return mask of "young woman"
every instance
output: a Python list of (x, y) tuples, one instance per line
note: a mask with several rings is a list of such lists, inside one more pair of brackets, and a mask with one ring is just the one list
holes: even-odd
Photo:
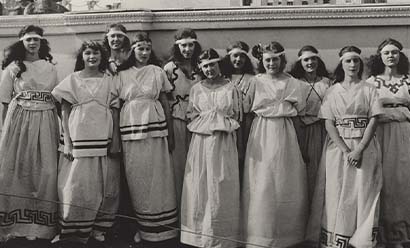
[(31, 25), (24, 27), (19, 33), (19, 41), (10, 46), (8, 55), (3, 63), (6, 67), (2, 74), (0, 85), (0, 100), (3, 104), (3, 130), (0, 143), (0, 190), (7, 195), (0, 195), (0, 211), (2, 216), (0, 222), (0, 239), (19, 237), (30, 239), (50, 239), (56, 234), (57, 206), (53, 201), (57, 201), (57, 183), (58, 143), (59, 137), (57, 109), (50, 91), (57, 85), (57, 71), (53, 64), (47, 40), (43, 36), (43, 29), (37, 26)]
[[(226, 50), (227, 54), (223, 60), (224, 70), (227, 76), (241, 92), (241, 101), (245, 101), (245, 97), (250, 87), (254, 74), (254, 69), (251, 61), (247, 54), (248, 54), (249, 50), (249, 46), (245, 42), (241, 41), (236, 41), (229, 45)], [(251, 125), (253, 114), (247, 112), (243, 117), (240, 129), (238, 131), (238, 151), (239, 155), (240, 175), (242, 179), (244, 159), (246, 151), (246, 147), (249, 134), (249, 129)], [(248, 127), (247, 129), (244, 127)]]
[[(140, 236), (144, 241), (155, 242), (157, 247), (161, 244), (157, 242), (170, 240), (177, 236), (177, 231), (172, 228), (177, 226), (177, 211), (174, 176), (170, 160), (169, 151), (173, 150), (173, 129), (171, 115), (166, 95), (172, 88), (167, 78), (165, 71), (158, 67), (159, 63), (152, 50), (152, 42), (146, 33), (138, 33), (132, 44), (132, 49), (129, 59), (120, 67), (117, 83), (119, 97), (124, 103), (121, 110), (120, 125), (124, 160), (126, 175), (131, 194), (131, 198), (138, 222), (139, 230), (136, 234), (134, 240), (138, 241)], [(165, 244), (165, 247), (170, 247), (170, 244)]]
[[(321, 172), (313, 201), (311, 221), (321, 220), (320, 241), (322, 247), (374, 247), (377, 231), (379, 196), (382, 182), (381, 165), (381, 153), (379, 145), (375, 138), (375, 132), (377, 124), (377, 116), (381, 113), (376, 88), (362, 80), (363, 64), (360, 54), (361, 50), (354, 46), (346, 46), (339, 51), (340, 61), (334, 73), (336, 83), (327, 92), (319, 113), (319, 118), (324, 119), (328, 137), (325, 142), (322, 158), (319, 170)], [(316, 232), (315, 240), (319, 240), (319, 233), (309, 225), (308, 230), (312, 233)]]
[(290, 74), (302, 82), (302, 87), (307, 91), (305, 115), (300, 117), (299, 125), (301, 136), (299, 142), (302, 154), (306, 163), (307, 173), (309, 202), (311, 202), (313, 195), (316, 180), (316, 176), (321, 157), (323, 146), (326, 136), (326, 132), (323, 120), (320, 120), (317, 116), (326, 91), (330, 87), (330, 82), (326, 68), (324, 63), (320, 57), (317, 49), (312, 46), (308, 45), (303, 47), (302, 47), (298, 53), (298, 59), (292, 67)]
[(128, 59), (130, 50), (130, 41), (127, 35), (127, 29), (122, 24), (118, 23), (113, 23), (108, 26), (108, 29), (104, 37), (103, 44), (105, 48), (109, 51), (109, 62), (108, 67), (109, 71), (113, 74), (117, 74), (117, 68)]
[(410, 233), (408, 232), (410, 224), (410, 184), (408, 179), (410, 176), (410, 155), (409, 151), (410, 143), (410, 113), (409, 109), (410, 103), (410, 79), (408, 75), (409, 69), (409, 61), (405, 54), (401, 51), (403, 47), (401, 43), (393, 39), (386, 39), (379, 45), (376, 55), (371, 56), (369, 61), (370, 77), (367, 81), (376, 86), (380, 96), (380, 102), (383, 107), (383, 113), (379, 119), (379, 124), (377, 130), (377, 136), (382, 148), (383, 184), (381, 195), (381, 241), (388, 247), (400, 247), (400, 243), (404, 247), (410, 247)]
[(197, 70), (198, 57), (201, 51), (201, 47), (197, 40), (197, 36), (194, 30), (188, 29), (183, 29), (178, 31), (175, 37), (175, 42), (171, 51), (172, 56), (164, 68), (167, 74), (172, 87), (170, 95), (170, 103), (174, 130), (175, 144), (175, 148), (172, 154), (172, 159), (174, 171), (178, 206), (180, 207), (183, 180), (190, 135), (187, 130), (186, 113), (189, 97), (189, 93), (192, 86), (200, 80), (200, 76)]
[(219, 63), (220, 59), (218, 54), (213, 48), (202, 52), (199, 58), (199, 63), (204, 79), (192, 87), (190, 94), (188, 109), (188, 117), (190, 121), (187, 128), (193, 133), (188, 153), (182, 195), (181, 218), (181, 242), (195, 247), (236, 247), (241, 246), (234, 242), (208, 236), (212, 235), (232, 239), (238, 239), (239, 229), (239, 186), (238, 159), (235, 130), (239, 128), (240, 112), (240, 95), (233, 84), (222, 76)]
[(307, 209), (306, 168), (300, 151), (294, 126), (291, 118), (296, 116), (304, 110), (306, 102), (298, 80), (283, 72), (286, 65), (285, 50), (279, 42), (272, 42), (267, 45), (260, 45), (253, 47), (252, 55), (259, 60), (258, 70), (260, 74), (256, 75), (246, 97), (250, 99), (245, 101), (244, 109), (245, 113), (253, 112), (255, 115), (250, 132), (246, 153), (245, 161), (244, 180), (242, 196), (244, 216), (244, 229), (245, 241), (251, 244), (273, 247), (287, 247), (298, 243), (304, 240)]
[[(111, 154), (118, 153), (120, 149), (120, 141), (119, 132), (114, 134), (113, 130), (118, 130), (118, 102), (114, 97), (114, 89), (111, 77), (105, 73), (108, 62), (108, 57), (102, 45), (93, 41), (85, 41), (78, 52), (75, 68), (75, 72), (67, 76), (52, 92), (53, 96), (62, 104), (62, 125), (64, 132), (64, 154), (66, 158), (60, 166), (58, 180), (59, 201), (67, 205), (60, 205), (60, 221), (61, 233), (54, 241), (64, 241), (68, 240), (78, 242), (77, 246), (85, 244), (90, 236), (99, 241), (104, 241), (106, 231), (110, 229), (114, 222), (114, 215), (117, 211), (119, 200), (119, 178), (120, 170), (118, 161), (111, 158)], [(102, 212), (90, 211), (91, 208)]]

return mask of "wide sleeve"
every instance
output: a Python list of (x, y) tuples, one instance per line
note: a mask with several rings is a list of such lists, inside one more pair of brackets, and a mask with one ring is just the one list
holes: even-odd
[(1, 77), (0, 86), (0, 101), (3, 103), (9, 103), (11, 100), (13, 96), (14, 86), (14, 82), (16, 79), (16, 75), (19, 69), (15, 63), (10, 63), (12, 64), (8, 65), (2, 73)]
[(384, 111), (380, 100), (379, 99), (379, 95), (377, 90), (375, 87), (371, 85), (369, 88), (369, 102), (370, 106), (368, 116), (369, 118), (372, 117), (383, 114), (383, 110)]
[(69, 75), (58, 84), (51, 92), (54, 97), (57, 101), (61, 103), (63, 99), (71, 104), (75, 104), (78, 103), (78, 100), (75, 93), (75, 88), (76, 86), (74, 76), (73, 78), (74, 73), (73, 73)]
[(172, 90), (172, 86), (169, 80), (168, 79), (167, 75), (165, 71), (161, 69), (158, 75), (161, 83), (161, 92), (170, 92)]
[(257, 82), (256, 77), (254, 77), (250, 80), (249, 85), (249, 86), (244, 96), (243, 101), (243, 113), (245, 113), (246, 114), (251, 112), (253, 103), (254, 101), (256, 88), (256, 84)]
[(188, 104), (186, 112), (186, 118), (190, 121), (191, 121), (196, 118), (200, 114), (198, 110), (195, 108), (195, 104), (194, 103), (196, 100), (196, 92), (195, 87), (196, 86), (192, 87), (190, 91), (190, 95)]
[(118, 88), (116, 86), (116, 82), (114, 79), (118, 76), (106, 75), (108, 82), (109, 86), (110, 96), (109, 103), (110, 107), (115, 108), (120, 108), (120, 100)]
[(318, 114), (318, 118), (330, 120), (334, 120), (333, 121), (336, 119), (332, 110), (332, 97), (331, 90), (328, 90), (325, 95), (323, 102), (320, 108), (320, 110)]
[(297, 87), (296, 97), (297, 101), (295, 102), (295, 106), (297, 110), (299, 116), (304, 116), (306, 113), (306, 103), (308, 95), (310, 88), (311, 87), (299, 80), (295, 79)]

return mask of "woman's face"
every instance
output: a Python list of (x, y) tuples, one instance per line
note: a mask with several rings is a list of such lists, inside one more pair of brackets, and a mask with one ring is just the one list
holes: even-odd
[(98, 68), (101, 62), (101, 53), (99, 50), (95, 50), (91, 48), (87, 48), (83, 51), (82, 55), (84, 63), (84, 66), (90, 68)]
[(134, 48), (135, 56), (136, 60), (138, 64), (145, 65), (147, 64), (151, 54), (152, 50), (152, 45), (150, 42), (142, 41), (141, 41), (136, 43), (136, 47)]
[(276, 74), (280, 72), (281, 58), (276, 55), (272, 53), (263, 53), (262, 59), (263, 65), (265, 69), (267, 74)]
[(360, 58), (356, 56), (346, 56), (342, 61), (342, 67), (346, 76), (355, 77), (357, 77), (360, 70)]
[(220, 70), (218, 62), (213, 62), (211, 63), (206, 64), (202, 66), (201, 65), (201, 69), (204, 75), (209, 79), (213, 79), (220, 75)]
[(398, 65), (400, 57), (400, 51), (396, 46), (390, 45), (386, 45), (381, 51), (380, 53), (383, 64), (388, 67), (393, 67)]
[(194, 52), (195, 47), (195, 43), (193, 42), (186, 42), (178, 44), (179, 50), (182, 55), (185, 59), (191, 59)]
[[(124, 35), (120, 33), (115, 33), (115, 32), (107, 36), (108, 42), (108, 43), (111, 49), (114, 50), (118, 50), (122, 48), (124, 43), (125, 37)], [(112, 31), (118, 31), (122, 32), (121, 30), (114, 28), (113, 28), (107, 33), (109, 33)]]
[[(27, 53), (33, 55), (38, 54), (40, 49), (41, 42), (41, 39), (37, 37), (29, 37), (25, 39), (24, 38), (23, 43)], [(38, 35), (38, 34), (34, 32), (30, 32), (26, 34), (29, 35)]]
[(308, 56), (310, 57), (306, 57), (302, 59), (301, 60), (301, 64), (303, 68), (306, 73), (311, 73), (316, 72), (316, 71), (318, 67), (318, 57), (316, 56)]
[(230, 54), (230, 60), (234, 69), (237, 70), (242, 70), (243, 66), (244, 67), (246, 60), (246, 55), (241, 52), (234, 52)]

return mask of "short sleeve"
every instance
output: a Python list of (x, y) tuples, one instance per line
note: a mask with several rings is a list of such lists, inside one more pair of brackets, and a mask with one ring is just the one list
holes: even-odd
[(74, 77), (74, 73), (73, 73), (69, 75), (58, 84), (51, 92), (54, 97), (57, 101), (61, 103), (63, 99), (71, 104), (75, 104), (78, 102), (75, 95), (75, 91), (74, 87), (75, 87)]
[(3, 103), (9, 103), (11, 100), (13, 96), (14, 82), (16, 79), (16, 74), (18, 70), (18, 66), (14, 63), (9, 64), (2, 73), (1, 77), (0, 86), (0, 101)]
[(252, 109), (253, 102), (255, 97), (255, 90), (257, 81), (255, 77), (254, 76), (250, 82), (249, 81), (249, 86), (244, 96), (243, 101), (243, 113), (250, 113)]
[(165, 71), (161, 69), (160, 73), (159, 74), (159, 79), (162, 83), (161, 90), (161, 92), (170, 92), (172, 90), (172, 86), (168, 79), (167, 75)]
[(306, 84), (305, 83), (295, 79), (297, 83), (298, 87), (297, 88), (297, 101), (295, 105), (296, 108), (299, 116), (304, 116), (306, 112), (306, 101), (310, 88), (311, 87)]
[(194, 103), (196, 99), (195, 91), (196, 87), (192, 87), (190, 91), (190, 95), (188, 104), (186, 112), (186, 118), (190, 121), (191, 121), (197, 117), (198, 115), (199, 117), (199, 111), (195, 108)]
[[(120, 108), (120, 103), (119, 92), (116, 86), (116, 81), (114, 80), (114, 76), (110, 75), (107, 74), (106, 76), (108, 81), (110, 94), (110, 101), (109, 103), (110, 107), (115, 108)], [(115, 77), (117, 77), (116, 75)]]
[(369, 118), (372, 117), (383, 114), (383, 108), (381, 102), (380, 100), (379, 102), (379, 95), (377, 89), (374, 87), (370, 87), (369, 94), (370, 112), (369, 110), (368, 116)]
[(320, 108), (320, 110), (318, 114), (318, 118), (331, 120), (335, 120), (335, 117), (333, 113), (331, 104), (332, 98), (332, 96), (329, 91), (325, 94), (323, 101), (323, 102)]

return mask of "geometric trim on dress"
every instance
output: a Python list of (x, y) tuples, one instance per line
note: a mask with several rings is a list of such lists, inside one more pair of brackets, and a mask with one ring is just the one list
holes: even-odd
[(177, 236), (176, 228), (178, 228), (178, 212), (176, 208), (173, 209), (168, 211), (166, 211), (159, 213), (146, 213), (136, 212), (136, 216), (138, 224), (138, 228), (141, 234), (142, 238), (152, 241), (161, 241), (166, 237), (173, 236)]
[(16, 209), (9, 212), (0, 212), (0, 226), (3, 227), (10, 226), (14, 224), (34, 224), (46, 226), (55, 226), (57, 222), (58, 216), (56, 211), (52, 213), (38, 210), (22, 209)]
[(366, 128), (368, 123), (368, 118), (366, 117), (351, 117), (349, 118), (344, 118), (340, 120), (336, 120), (336, 126), (340, 126), (344, 128)]
[(152, 122), (145, 124), (130, 125), (126, 126), (121, 126), (120, 128), (120, 132), (123, 137), (123, 135), (136, 134), (147, 133), (153, 131), (158, 131), (167, 130), (167, 125), (166, 121), (160, 121), (158, 122)]
[(26, 91), (23, 91), (17, 94), (17, 99), (26, 100), (36, 101), (49, 102), (53, 102), (53, 98), (50, 92), (46, 91), (39, 91), (30, 90)]
[(377, 76), (375, 79), (376, 84), (377, 82), (376, 88), (380, 89), (381, 87), (382, 86), (383, 86), (388, 89), (394, 94), (395, 94), (399, 91), (400, 87), (404, 86), (405, 84), (408, 86), (410, 86), (410, 82), (407, 80), (409, 76), (405, 75), (400, 79), (401, 80), (397, 83), (392, 83), (390, 82), (388, 83), (383, 79)]
[(331, 232), (328, 231), (322, 227), (321, 229), (320, 236), (320, 243), (325, 246), (328, 247), (347, 248), (349, 245), (349, 241), (351, 237), (349, 236), (344, 235)]

